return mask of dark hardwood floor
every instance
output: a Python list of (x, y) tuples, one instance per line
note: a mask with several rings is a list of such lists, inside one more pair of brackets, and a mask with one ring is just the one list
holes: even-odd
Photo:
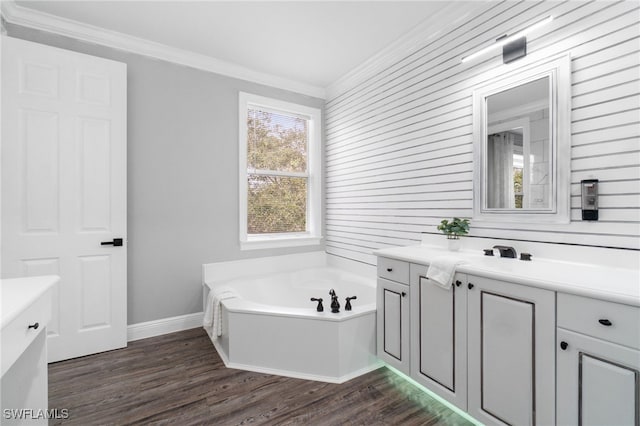
[(382, 368), (340, 385), (302, 380), (225, 368), (204, 330), (195, 329), (132, 342), (127, 348), (51, 364), (49, 368), (49, 409), (68, 409), (69, 419), (52, 420), (50, 424), (76, 425), (177, 424), (241, 425), (246, 424), (375, 425), (464, 425), (471, 424), (386, 368)]

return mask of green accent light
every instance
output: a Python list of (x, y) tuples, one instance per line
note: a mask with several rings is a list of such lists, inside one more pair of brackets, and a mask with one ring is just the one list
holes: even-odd
[(465, 419), (476, 425), (481, 426), (485, 426), (480, 422), (471, 416), (466, 412), (462, 410), (440, 396), (431, 391), (404, 373), (389, 365), (385, 363), (385, 367), (393, 372), (425, 393), (451, 410)]

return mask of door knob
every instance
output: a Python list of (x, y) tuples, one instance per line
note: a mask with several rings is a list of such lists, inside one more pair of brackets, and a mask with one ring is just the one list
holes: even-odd
[(474, 286), (474, 284), (470, 283), (468, 283), (468, 289), (472, 289)]
[(123, 239), (121, 238), (115, 238), (111, 241), (107, 241), (101, 242), (102, 247), (103, 246), (108, 245), (119, 246), (123, 246)]
[(568, 346), (568, 343), (564, 341), (563, 340), (560, 344), (562, 350), (566, 350)]

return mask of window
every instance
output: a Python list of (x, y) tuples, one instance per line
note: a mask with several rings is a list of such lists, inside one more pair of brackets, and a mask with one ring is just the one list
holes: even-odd
[(239, 98), (240, 130), (239, 136), (240, 162), (240, 239), (241, 249), (251, 249), (318, 244), (321, 238), (320, 225), (320, 110), (313, 108), (240, 92)]

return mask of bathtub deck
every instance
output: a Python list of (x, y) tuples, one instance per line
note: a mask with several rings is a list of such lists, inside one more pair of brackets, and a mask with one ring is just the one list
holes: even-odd
[(69, 419), (52, 421), (48, 424), (80, 425), (97, 424), (213, 424), (217, 425), (254, 424), (291, 424), (334, 425), (345, 424), (464, 425), (468, 422), (384, 368), (372, 372), (340, 385), (280, 377), (225, 368), (203, 329), (194, 329), (129, 343), (128, 348), (56, 363), (49, 365), (49, 408), (69, 409)]

